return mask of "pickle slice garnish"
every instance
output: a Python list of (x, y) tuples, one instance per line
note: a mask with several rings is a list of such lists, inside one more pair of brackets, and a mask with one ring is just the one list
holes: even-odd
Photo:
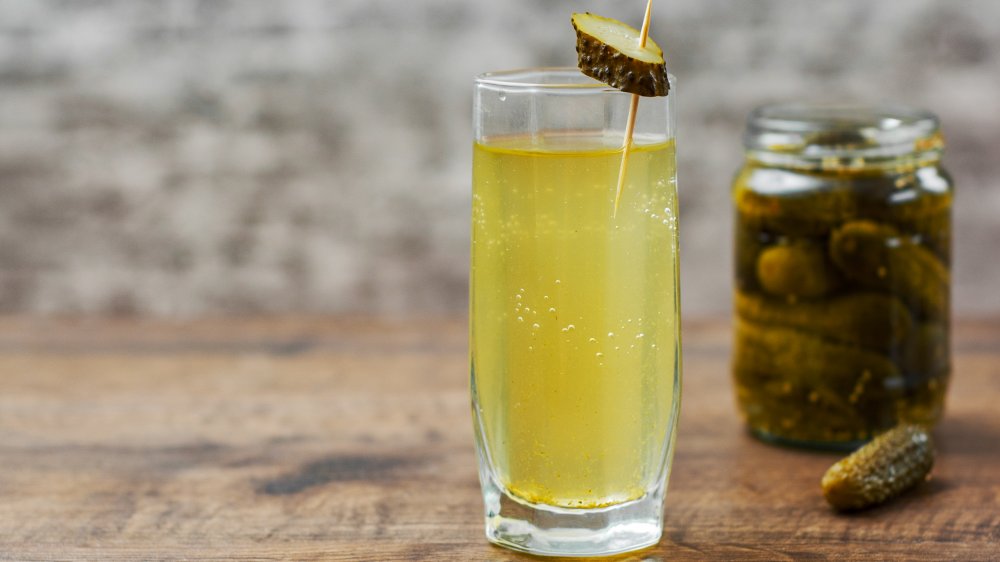
[(668, 95), (669, 83), (662, 49), (649, 37), (644, 41), (640, 31), (620, 21), (588, 13), (574, 13), (572, 17), (572, 23), (577, 35), (578, 66), (583, 73), (624, 92), (650, 97)]

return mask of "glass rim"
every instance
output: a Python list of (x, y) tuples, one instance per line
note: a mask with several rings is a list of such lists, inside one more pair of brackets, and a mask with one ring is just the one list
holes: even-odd
[[(549, 66), (547, 67), (528, 67), (486, 72), (479, 74), (475, 77), (475, 85), (480, 86), (490, 86), (516, 91), (546, 90), (587, 91), (617, 93), (626, 93), (584, 74), (576, 66)], [(537, 76), (548, 76), (553, 77), (564, 76), (569, 79), (558, 81), (539, 81)], [(676, 77), (668, 72), (668, 78), (672, 93), (676, 83)]]

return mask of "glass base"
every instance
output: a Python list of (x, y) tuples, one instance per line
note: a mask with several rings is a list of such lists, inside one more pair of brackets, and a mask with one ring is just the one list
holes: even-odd
[(530, 503), (512, 496), (489, 478), (484, 484), (484, 496), (486, 511), (486, 536), (492, 543), (515, 550), (543, 556), (602, 556), (633, 551), (657, 544), (662, 534), (663, 518), (663, 497), (662, 486), (655, 492), (637, 500), (613, 506), (590, 509), (570, 509)]

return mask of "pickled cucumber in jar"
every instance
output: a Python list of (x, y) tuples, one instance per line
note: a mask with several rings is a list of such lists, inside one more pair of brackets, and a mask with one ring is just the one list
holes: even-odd
[(950, 373), (949, 346), (949, 311), (952, 184), (939, 162), (943, 146), (936, 117), (927, 112), (901, 107), (791, 105), (766, 106), (751, 113), (745, 138), (747, 161), (734, 180), (735, 335), (732, 371), (739, 410), (752, 431), (767, 440), (812, 447), (850, 449), (893, 426), (909, 421), (932, 426), (940, 415)]

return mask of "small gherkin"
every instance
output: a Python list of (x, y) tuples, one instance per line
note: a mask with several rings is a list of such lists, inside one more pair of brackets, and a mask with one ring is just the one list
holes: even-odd
[(662, 50), (651, 38), (647, 38), (645, 45), (640, 47), (640, 31), (620, 21), (587, 13), (577, 13), (572, 15), (572, 23), (577, 35), (578, 66), (584, 74), (622, 91), (643, 96), (666, 96), (669, 91), (669, 81)]
[(841, 283), (834, 265), (828, 260), (825, 249), (819, 245), (799, 241), (795, 243), (774, 245), (761, 252), (756, 265), (756, 271), (760, 285), (766, 292), (776, 296), (797, 297), (812, 299), (822, 297), (836, 290)]
[(858, 283), (871, 288), (890, 291), (915, 309), (915, 313), (922, 318), (939, 321), (948, 318), (948, 291), (950, 276), (947, 266), (930, 250), (916, 243), (909, 237), (903, 235), (892, 226), (867, 220), (858, 220), (846, 223), (832, 233), (829, 240), (831, 258), (847, 277)]
[[(889, 354), (898, 346), (904, 345), (915, 330), (911, 314), (905, 305), (893, 296), (876, 292), (856, 292), (817, 301), (802, 301), (793, 303), (758, 296), (737, 290), (734, 296), (734, 309), (738, 316), (744, 320), (758, 324), (791, 328), (829, 340)], [(923, 350), (925, 345), (933, 347), (938, 355), (947, 355), (938, 350), (943, 336), (938, 332), (929, 332), (929, 337), (917, 340), (911, 347), (916, 347), (912, 364), (921, 365), (926, 362), (918, 352)]]
[(885, 502), (926, 479), (934, 463), (933, 440), (926, 429), (917, 425), (900, 425), (876, 438), (847, 457), (833, 465), (822, 478), (821, 485), (824, 496), (829, 504), (838, 510), (847, 511), (859, 510)]

